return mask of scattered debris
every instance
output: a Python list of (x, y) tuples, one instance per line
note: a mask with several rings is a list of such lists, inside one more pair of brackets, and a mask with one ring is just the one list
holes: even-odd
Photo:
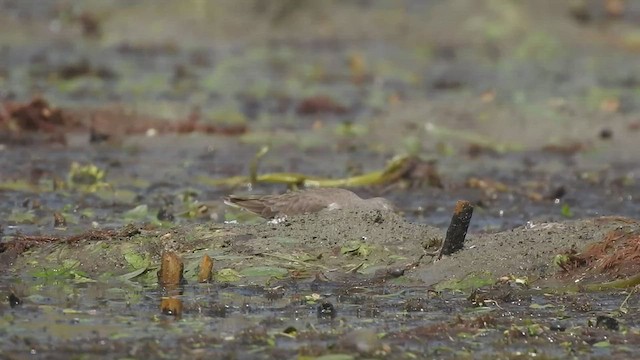
[(178, 286), (182, 284), (184, 280), (183, 276), (184, 264), (179, 255), (173, 251), (164, 251), (162, 255), (161, 264), (158, 273), (158, 281), (165, 291), (170, 293), (176, 290)]
[(596, 329), (597, 328), (602, 328), (610, 330), (617, 331), (619, 330), (619, 322), (615, 319), (609, 316), (601, 315), (597, 316), (595, 324)]
[(100, 38), (102, 34), (102, 29), (101, 25), (100, 20), (95, 14), (87, 11), (83, 11), (76, 19), (79, 23), (81, 27), (83, 35), (88, 38)]
[(23, 302), (21, 298), (20, 298), (12, 291), (9, 295), (8, 297), (8, 301), (11, 308), (13, 308), (22, 304)]
[(27, 103), (13, 102), (8, 101), (3, 103), (0, 109), (0, 133), (5, 132), (17, 137), (21, 136), (24, 132), (40, 132), (50, 134), (53, 141), (65, 143), (64, 137), (61, 132), (65, 127), (77, 128), (79, 123), (73, 116), (62, 110), (51, 106), (48, 101), (40, 97), (36, 97)]
[(551, 144), (543, 146), (542, 149), (543, 151), (557, 154), (562, 155), (572, 155), (583, 152), (587, 151), (591, 146), (581, 141), (576, 141), (574, 142), (569, 142), (562, 144)]
[(183, 310), (183, 305), (182, 301), (178, 298), (172, 297), (161, 297), (161, 303), (160, 307), (162, 314), (176, 317), (177, 318), (181, 317)]
[(499, 193), (505, 192), (509, 191), (509, 187), (505, 184), (499, 181), (491, 179), (484, 178), (470, 177), (466, 182), (466, 187), (473, 188), (483, 190), (486, 197), (493, 198)]
[[(44, 98), (37, 97), (26, 103), (6, 101), (0, 107), (0, 136), (4, 135), (17, 144), (30, 143), (25, 140), (40, 140), (32, 135), (42, 133), (48, 136), (41, 141), (66, 144), (66, 134), (70, 132), (87, 131), (89, 135), (89, 142), (95, 144), (120, 138), (126, 135), (139, 134), (169, 134), (173, 133), (184, 134), (196, 132), (232, 136), (241, 135), (249, 131), (245, 121), (234, 121), (227, 123), (223, 119), (215, 124), (200, 122), (200, 110), (196, 108), (182, 120), (176, 121), (143, 115), (117, 108), (81, 110), (73, 110), (55, 108)], [(60, 69), (61, 76), (69, 78), (92, 75), (104, 77), (112, 76), (105, 70), (98, 71), (85, 62), (81, 62), (71, 67)], [(27, 134), (31, 135), (25, 138)]]
[(296, 112), (300, 115), (312, 115), (324, 113), (340, 114), (344, 114), (347, 112), (347, 108), (328, 96), (322, 95), (311, 97), (301, 100), (297, 107)]
[(202, 259), (199, 265), (198, 278), (198, 282), (203, 283), (210, 282), (212, 278), (212, 274), (213, 266), (214, 265), (213, 261), (209, 255), (205, 254)]
[(68, 80), (81, 77), (96, 77), (105, 80), (110, 80), (117, 77), (116, 73), (112, 70), (106, 67), (100, 66), (97, 67), (91, 64), (88, 59), (84, 58), (76, 62), (67, 64), (54, 71), (54, 74), (56, 74), (65, 80)]
[(604, 140), (608, 140), (612, 138), (613, 136), (613, 131), (609, 128), (604, 128), (600, 130), (599, 135), (600, 139)]
[(62, 213), (56, 211), (56, 212), (53, 213), (54, 221), (54, 228), (57, 229), (65, 229), (67, 225), (66, 220), (66, 219)]
[(333, 304), (329, 302), (324, 302), (318, 306), (317, 311), (317, 317), (320, 319), (333, 319), (337, 316), (337, 312)]

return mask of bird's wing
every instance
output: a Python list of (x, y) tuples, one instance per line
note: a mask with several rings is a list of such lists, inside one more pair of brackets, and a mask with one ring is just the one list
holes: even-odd
[(223, 200), (227, 205), (239, 207), (265, 218), (270, 219), (279, 216), (289, 216), (301, 214), (319, 212), (328, 206), (326, 199), (313, 193), (301, 192), (291, 192), (280, 195), (248, 196), (242, 196), (230, 195)]
[(267, 219), (273, 218), (277, 215), (277, 211), (271, 207), (272, 205), (265, 196), (241, 196), (231, 195), (224, 198), (224, 203), (231, 206), (241, 208)]
[(274, 204), (272, 208), (285, 215), (295, 215), (319, 212), (327, 207), (328, 203), (327, 199), (310, 192), (293, 192), (284, 194), (284, 197), (279, 204)]

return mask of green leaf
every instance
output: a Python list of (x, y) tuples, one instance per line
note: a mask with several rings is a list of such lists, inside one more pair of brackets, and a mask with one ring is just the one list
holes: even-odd
[(122, 280), (131, 280), (141, 275), (145, 272), (147, 271), (147, 267), (142, 267), (144, 268), (140, 268), (128, 273), (124, 274), (118, 277)]
[(341, 248), (341, 253), (345, 255), (349, 255), (361, 257), (366, 257), (371, 254), (372, 250), (369, 246), (363, 243), (355, 242), (351, 242)]
[(214, 276), (216, 281), (219, 282), (234, 282), (240, 280), (242, 277), (238, 272), (234, 270), (229, 268), (225, 268), (218, 271)]
[(593, 344), (593, 347), (602, 348), (610, 347), (611, 344), (610, 343), (608, 340), (603, 341), (597, 342)]
[(462, 279), (453, 279), (447, 280), (439, 283), (435, 286), (436, 291), (441, 291), (446, 289), (451, 290), (459, 290), (461, 291), (475, 289), (479, 288), (483, 286), (490, 285), (495, 283), (494, 277), (488, 272), (484, 272), (482, 273), (478, 273), (470, 274)]
[(141, 205), (139, 205), (132, 209), (125, 212), (124, 215), (124, 219), (127, 221), (138, 221), (145, 220), (147, 217), (149, 213), (148, 206), (145, 204)]
[(20, 211), (12, 210), (11, 214), (6, 218), (6, 221), (17, 224), (31, 224), (35, 223), (36, 217), (32, 210), (22, 211)]
[(149, 260), (144, 257), (136, 252), (132, 251), (131, 251), (124, 253), (124, 257), (128, 264), (130, 264), (134, 269), (147, 268), (149, 263)]
[(542, 309), (553, 308), (556, 306), (552, 304), (547, 304), (543, 305), (535, 303), (534, 303), (529, 306), (532, 309)]

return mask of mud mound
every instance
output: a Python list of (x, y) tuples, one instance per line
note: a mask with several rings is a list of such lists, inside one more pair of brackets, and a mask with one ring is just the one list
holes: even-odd
[[(525, 226), (495, 234), (485, 234), (469, 237), (465, 249), (454, 255), (443, 259), (428, 267), (419, 269), (408, 275), (414, 278), (418, 278), (428, 284), (434, 284), (446, 279), (463, 278), (469, 274), (480, 272), (487, 272), (496, 277), (508, 275), (525, 276), (532, 280), (549, 277), (559, 270), (553, 263), (556, 255), (563, 254), (572, 249), (582, 250), (588, 245), (601, 240), (612, 230), (630, 226), (629, 219), (619, 218), (598, 218), (594, 219), (556, 223), (544, 223)], [(632, 222), (637, 228), (637, 223)]]
[(335, 211), (292, 217), (281, 223), (275, 224), (265, 223), (256, 225), (236, 227), (235, 233), (243, 233), (231, 241), (231, 252), (249, 255), (266, 253), (285, 254), (307, 254), (321, 261), (324, 267), (335, 269), (346, 269), (361, 263), (364, 270), (368, 268), (375, 269), (385, 266), (396, 265), (405, 266), (414, 262), (423, 254), (426, 247), (437, 242), (443, 234), (442, 230), (432, 227), (408, 223), (401, 217), (391, 212), (379, 211), (343, 211)]

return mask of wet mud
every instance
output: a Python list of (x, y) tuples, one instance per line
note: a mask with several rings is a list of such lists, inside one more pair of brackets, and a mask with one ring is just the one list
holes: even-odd
[[(290, 358), (315, 359), (398, 358), (496, 358), (637, 357), (640, 340), (638, 321), (640, 171), (637, 33), (640, 8), (632, 1), (515, 2), (473, 1), (328, 2), (298, 1), (112, 1), (0, 1), (0, 332), (0, 357), (207, 358)], [(363, 198), (385, 196), (399, 211), (339, 210), (288, 217), (272, 223), (222, 203), (227, 195), (277, 194), (307, 186), (347, 187)], [(458, 200), (466, 200), (474, 210), (462, 249), (441, 257), (439, 253)]]

